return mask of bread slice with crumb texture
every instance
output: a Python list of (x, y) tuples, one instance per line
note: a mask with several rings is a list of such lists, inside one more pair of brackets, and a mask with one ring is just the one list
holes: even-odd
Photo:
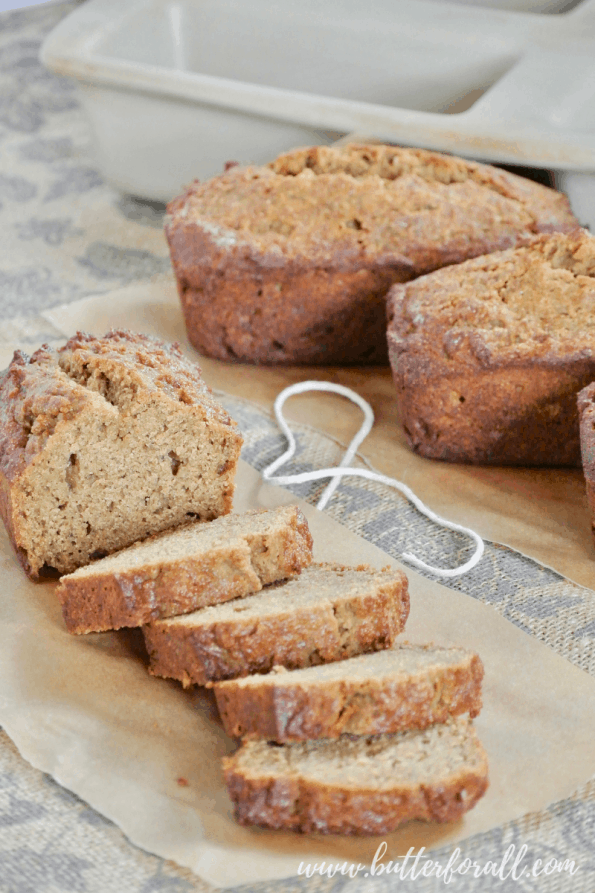
[(263, 741), (246, 741), (236, 753), (223, 759), (224, 774), (236, 818), (240, 824), (295, 831), (359, 835), (388, 833), (410, 820), (444, 822), (455, 821), (476, 804), (488, 787), (487, 757), (469, 718), (461, 716), (425, 729), (373, 736), (351, 736), (281, 745)]
[(158, 621), (143, 628), (152, 674), (179, 680), (186, 686), (193, 684), (203, 685), (220, 680), (267, 672), (275, 665), (296, 668), (340, 660), (359, 654), (390, 647), (404, 627), (409, 611), (408, 581), (402, 572), (392, 569), (377, 571), (367, 566), (352, 568), (331, 564), (312, 564), (296, 578), (268, 587), (261, 592), (241, 600), (203, 609), (184, 616)]
[(390, 649), (326, 665), (290, 671), (278, 666), (269, 674), (218, 682), (214, 687), (218, 708), (226, 732), (234, 737), (267, 739), (282, 743), (312, 739), (337, 737), (346, 733), (361, 735), (389, 733), (415, 728), (423, 728), (461, 713), (478, 714), (482, 704), (481, 687), (484, 671), (479, 656), (468, 649), (404, 643), (395, 645)]
[(298, 507), (289, 505), (275, 509), (227, 515), (209, 522), (197, 522), (151, 538), (62, 577), (57, 593), (61, 600), (64, 619), (69, 632), (82, 633), (142, 625), (157, 619), (182, 614), (257, 592), (264, 586), (300, 573), (312, 561), (312, 539), (305, 517)]

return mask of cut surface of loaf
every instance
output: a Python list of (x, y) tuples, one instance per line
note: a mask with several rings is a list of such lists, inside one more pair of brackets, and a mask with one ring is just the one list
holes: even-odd
[(285, 506), (274, 510), (251, 511), (241, 515), (227, 515), (208, 522), (196, 522), (155, 536), (62, 577), (56, 592), (60, 598), (66, 627), (72, 633), (82, 633), (142, 625), (160, 618), (183, 614), (258, 591), (265, 585), (300, 573), (312, 560), (312, 540), (305, 517), (296, 506)]
[(488, 255), (425, 276), (405, 286), (394, 286), (389, 295), (389, 350), (402, 421), (410, 446), (423, 456), (451, 461), (485, 464), (571, 466), (580, 464), (579, 427), (576, 401), (579, 390), (595, 379), (595, 237), (580, 229), (572, 233), (540, 236), (523, 247)]
[(481, 689), (483, 666), (477, 654), (462, 648), (443, 648), (432, 645), (413, 645), (406, 643), (384, 651), (356, 657), (336, 663), (292, 671), (276, 668), (267, 675), (254, 676), (217, 683), (214, 687), (218, 708), (226, 732), (233, 737), (260, 738), (281, 742), (337, 737), (342, 734), (369, 735), (426, 727), (460, 713), (478, 714), (481, 708)]
[(489, 166), (419, 149), (354, 144), (342, 147), (313, 147), (286, 153), (266, 167), (235, 168), (204, 183), (196, 183), (167, 207), (166, 231), (189, 338), (200, 352), (223, 360), (275, 364), (379, 363), (387, 361), (385, 305), (389, 286), (486, 252), (511, 247), (534, 233), (573, 229), (578, 225), (565, 196), (533, 182)]
[(263, 741), (246, 741), (235, 754), (223, 760), (225, 778), (237, 820), (242, 824), (297, 831), (348, 834), (383, 834), (394, 830), (403, 823), (414, 819), (441, 822), (455, 821), (476, 804), (488, 787), (487, 758), (468, 717), (456, 717), (443, 724), (433, 725), (426, 729), (374, 736), (351, 736), (281, 745)]
[(43, 347), (30, 357), (18, 351), (0, 382), (0, 512), (24, 569), (34, 579), (50, 568), (64, 574), (158, 531), (169, 529), (193, 519), (211, 519), (230, 511), (241, 440), (235, 423), (213, 397), (201, 377), (199, 367), (185, 359), (176, 345), (169, 345), (150, 337), (123, 331), (113, 331), (100, 338), (79, 332), (57, 351)]
[(271, 586), (261, 592), (240, 600), (206, 608), (184, 616), (155, 622), (142, 628), (151, 661), (150, 671), (155, 675), (177, 679), (187, 686), (268, 671), (275, 665), (296, 668), (345, 659), (354, 655), (389, 647), (404, 627), (409, 611), (407, 579), (399, 570), (376, 571), (366, 566), (351, 568), (329, 564), (312, 564), (297, 577)]

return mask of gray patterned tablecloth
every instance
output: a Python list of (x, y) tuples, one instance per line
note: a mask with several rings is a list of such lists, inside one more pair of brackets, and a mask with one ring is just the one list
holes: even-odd
[[(169, 264), (161, 227), (163, 207), (117, 194), (103, 181), (93, 162), (91, 135), (70, 82), (49, 75), (37, 61), (43, 36), (77, 4), (73, 1), (0, 15), (0, 345), (19, 340), (25, 349), (60, 336), (39, 315), (43, 309), (130, 283), (149, 279), (168, 270)], [(212, 889), (191, 873), (131, 846), (120, 830), (51, 779), (26, 764), (6, 735), (0, 732), (0, 893), (61, 893), (66, 890), (93, 893), (182, 893)], [(489, 544), (484, 559), (469, 575), (446, 584), (487, 602), (518, 627), (538, 638), (585, 671), (595, 675), (595, 595), (506, 548)], [(458, 891), (595, 891), (595, 783), (591, 782), (569, 799), (463, 843), (462, 854), (481, 865), (500, 858), (510, 844), (528, 847), (525, 864), (540, 858), (575, 859), (578, 872), (504, 881), (490, 877), (476, 879), (469, 873), (455, 878), (449, 887)], [(455, 534), (438, 530), (398, 495), (380, 485), (359, 480), (342, 484), (326, 510), (338, 521), (398, 558), (405, 546), (432, 561), (456, 562), (466, 553), (467, 541)], [(292, 878), (279, 883), (243, 887), (259, 893), (305, 891), (375, 891), (399, 889), (428, 893), (445, 887), (441, 879), (420, 877), (414, 880), (327, 878)], [(245, 433), (244, 460), (261, 469), (282, 451), (282, 438), (270, 416), (256, 406), (226, 396), (223, 400)], [(293, 466), (296, 471), (338, 463), (341, 447), (319, 432), (303, 427), (298, 430), (299, 451)], [(314, 502), (318, 485), (302, 485), (294, 491)], [(432, 856), (446, 864), (451, 851), (447, 847)]]

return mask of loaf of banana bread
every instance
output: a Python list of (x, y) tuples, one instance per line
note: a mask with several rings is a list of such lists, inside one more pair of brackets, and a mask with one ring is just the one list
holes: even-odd
[(51, 571), (66, 573), (148, 536), (195, 519), (210, 520), (231, 510), (235, 473), (242, 441), (236, 425), (203, 382), (199, 368), (184, 358), (178, 347), (144, 335), (114, 330), (101, 338), (79, 333), (56, 351), (44, 346), (30, 357), (18, 351), (0, 382), (0, 513), (25, 571), (34, 578)]
[(342, 147), (314, 147), (287, 153), (265, 167), (235, 168), (206, 182), (196, 183), (167, 207), (166, 231), (189, 338), (200, 352), (223, 360), (269, 364), (367, 364), (387, 362), (385, 307), (387, 291), (392, 284), (410, 280), (429, 271), (492, 251), (508, 248), (534, 233), (571, 230), (578, 225), (564, 196), (541, 185), (496, 168), (429, 151), (378, 145), (350, 145)]
[(524, 246), (484, 256), (426, 275), (409, 284), (393, 286), (388, 297), (388, 343), (401, 417), (410, 446), (422, 456), (449, 461), (496, 465), (557, 466), (580, 466), (579, 426), (576, 394), (595, 378), (595, 237), (578, 229), (570, 234), (540, 235)]

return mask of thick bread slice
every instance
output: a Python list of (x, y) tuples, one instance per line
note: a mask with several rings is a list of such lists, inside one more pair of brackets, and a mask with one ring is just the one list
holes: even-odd
[(345, 735), (340, 738), (281, 745), (260, 741), (248, 741), (232, 756), (223, 759), (224, 774), (236, 817), (241, 824), (296, 831), (350, 834), (385, 834), (412, 819), (445, 822), (455, 820), (472, 807), (488, 788), (487, 758), (468, 717), (456, 717), (443, 724), (437, 724), (426, 729), (366, 737)]
[(261, 738), (281, 742), (337, 737), (344, 733), (363, 735), (390, 733), (413, 728), (421, 729), (460, 713), (478, 714), (482, 706), (481, 689), (483, 666), (478, 654), (462, 648), (445, 648), (432, 645), (401, 644), (385, 651), (359, 656), (338, 663), (292, 671), (279, 667), (267, 674), (226, 681), (214, 685), (217, 704), (226, 732), (234, 737)]
[(406, 576), (397, 570), (376, 571), (366, 566), (351, 568), (328, 564), (316, 564), (309, 567), (298, 577), (242, 600), (207, 608), (185, 616), (155, 622), (143, 628), (153, 674), (180, 680), (185, 686), (269, 671), (275, 665), (297, 668), (344, 659), (362, 653), (390, 647), (404, 626), (410, 609)]
[(300, 573), (312, 561), (312, 540), (305, 517), (296, 506), (285, 506), (273, 510), (251, 511), (241, 515), (228, 515), (206, 523), (194, 523), (149, 539), (62, 577), (57, 592), (61, 600), (65, 623), (70, 632), (79, 633), (143, 625), (155, 619), (188, 613), (196, 609), (255, 593), (265, 585)]

